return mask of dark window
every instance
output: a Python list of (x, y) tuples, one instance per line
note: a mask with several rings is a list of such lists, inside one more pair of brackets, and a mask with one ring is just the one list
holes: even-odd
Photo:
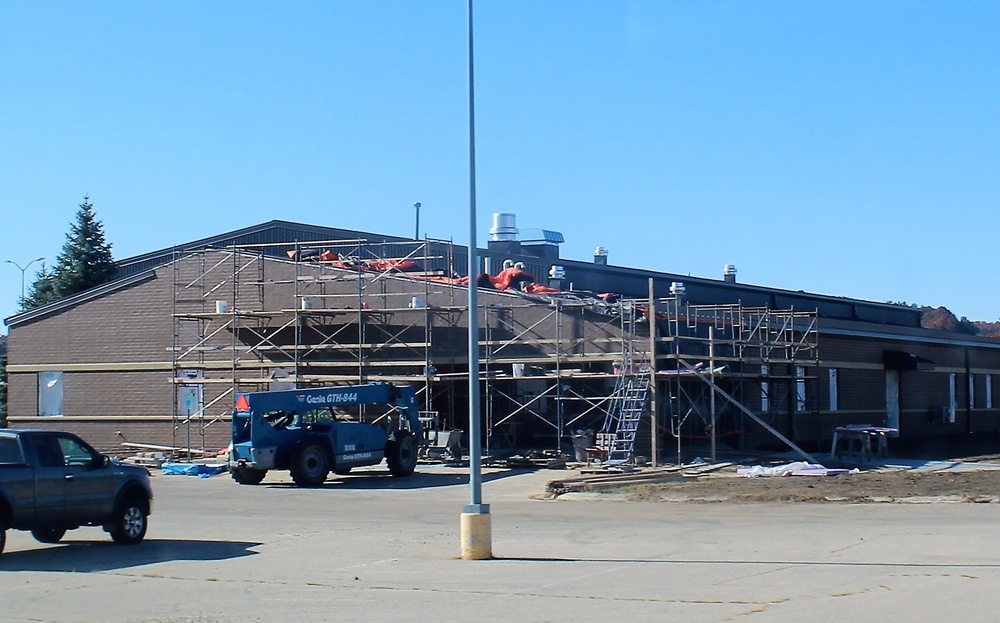
[(313, 410), (309, 410), (304, 412), (301, 417), (301, 424), (305, 425), (321, 423), (327, 423), (332, 422), (338, 419), (337, 416), (331, 408), (327, 407)]
[(95, 459), (94, 453), (88, 447), (81, 444), (78, 440), (67, 437), (58, 437), (58, 443), (65, 466), (82, 466), (91, 465)]
[(58, 444), (53, 437), (45, 436), (38, 436), (33, 439), (34, 447), (40, 463), (41, 467), (60, 467), (64, 465), (63, 460), (63, 456)]
[(0, 437), (0, 464), (22, 464), (24, 463), (20, 445), (16, 438), (8, 437)]

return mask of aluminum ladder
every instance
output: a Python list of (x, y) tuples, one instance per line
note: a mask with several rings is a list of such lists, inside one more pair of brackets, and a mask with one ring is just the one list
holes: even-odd
[(619, 465), (633, 461), (636, 435), (645, 409), (650, 383), (648, 362), (644, 360), (634, 369), (626, 363), (622, 365), (622, 370), (617, 382), (611, 405), (607, 413), (601, 435), (603, 443), (597, 445), (606, 450), (607, 454), (604, 464)]

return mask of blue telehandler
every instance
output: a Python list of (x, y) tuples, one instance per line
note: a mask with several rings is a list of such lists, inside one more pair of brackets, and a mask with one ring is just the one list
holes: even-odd
[[(288, 470), (297, 486), (312, 487), (323, 484), (331, 471), (344, 476), (354, 467), (376, 465), (385, 459), (392, 476), (407, 476), (413, 473), (417, 460), (420, 423), (414, 388), (382, 382), (359, 385), (238, 394), (232, 418), (232, 441), (228, 467), (234, 480), (241, 484), (259, 484), (269, 470)], [(372, 410), (365, 405), (386, 405), (389, 413), (377, 414), (372, 423), (361, 422), (363, 410)]]

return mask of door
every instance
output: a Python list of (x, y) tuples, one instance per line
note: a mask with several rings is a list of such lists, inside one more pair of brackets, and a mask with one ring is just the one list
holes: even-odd
[(73, 435), (63, 434), (56, 437), (65, 467), (65, 512), (70, 521), (83, 524), (102, 520), (111, 514), (118, 477), (113, 471), (104, 466), (104, 457)]
[(35, 457), (35, 520), (55, 524), (64, 521), (64, 501), (65, 473), (61, 451), (53, 436), (46, 434), (32, 434), (26, 441)]
[(886, 426), (891, 428), (900, 429), (900, 424), (899, 384), (899, 371), (895, 370), (886, 370), (886, 411), (887, 415)]

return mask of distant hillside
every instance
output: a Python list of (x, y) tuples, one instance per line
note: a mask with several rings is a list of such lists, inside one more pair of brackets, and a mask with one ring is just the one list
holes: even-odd
[(996, 322), (971, 321), (964, 317), (959, 319), (948, 309), (942, 306), (937, 308), (927, 307), (921, 307), (921, 324), (924, 328), (968, 335), (974, 335), (996, 339), (1000, 339), (1000, 321)]
[(995, 339), (1000, 339), (1000, 321), (996, 322), (985, 322), (977, 321), (972, 324), (978, 327), (980, 331), (979, 335)]

